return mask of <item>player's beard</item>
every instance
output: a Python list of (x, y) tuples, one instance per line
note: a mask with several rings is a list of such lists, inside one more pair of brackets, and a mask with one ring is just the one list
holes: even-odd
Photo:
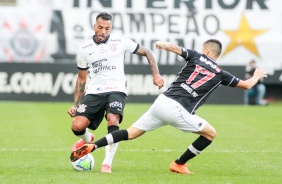
[(106, 36), (104, 34), (100, 34), (102, 35), (98, 35), (96, 38), (98, 39), (96, 41), (99, 43), (101, 43), (105, 41), (108, 37), (110, 35)]

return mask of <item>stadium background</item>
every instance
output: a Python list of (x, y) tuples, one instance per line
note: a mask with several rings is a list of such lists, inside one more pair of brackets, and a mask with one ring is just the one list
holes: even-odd
[[(157, 51), (154, 47), (155, 40), (162, 40), (174, 42), (185, 47), (200, 51), (201, 44), (205, 39), (216, 38), (223, 42), (223, 53), (218, 62), (224, 69), (228, 70), (240, 78), (244, 78), (245, 67), (251, 59), (255, 59), (260, 67), (268, 69), (268, 77), (265, 81), (267, 89), (266, 97), (270, 100), (282, 100), (282, 8), (279, 0), (249, 0), (245, 1), (235, 0), (197, 0), (193, 1), (171, 0), (84, 0), (24, 0), (6, 1), (0, 0), (0, 30), (1, 34), (0, 49), (0, 100), (43, 101), (72, 101), (73, 91), (76, 75), (75, 57), (78, 46), (93, 35), (92, 26), (99, 11), (109, 11), (114, 17), (112, 33), (126, 36), (150, 48), (154, 51), (159, 64), (161, 74), (166, 78), (166, 88), (175, 77), (176, 72), (182, 67), (183, 63), (181, 59), (170, 53)], [(153, 86), (149, 68), (145, 59), (127, 54), (125, 69), (128, 81), (129, 102), (152, 102), (156, 95), (162, 92)], [(244, 94), (243, 90), (233, 90), (223, 87), (219, 87), (207, 102), (214, 104), (242, 104)]]

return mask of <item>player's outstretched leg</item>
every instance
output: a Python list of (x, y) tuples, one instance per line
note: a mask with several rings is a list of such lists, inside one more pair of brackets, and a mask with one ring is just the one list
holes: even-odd
[(87, 144), (85, 144), (81, 147), (76, 150), (72, 151), (70, 158), (71, 161), (73, 162), (88, 154), (89, 153), (94, 151), (95, 149), (95, 144), (91, 143)]

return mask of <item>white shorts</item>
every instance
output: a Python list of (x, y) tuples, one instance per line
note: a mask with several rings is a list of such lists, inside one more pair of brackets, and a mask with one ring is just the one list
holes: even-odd
[(198, 132), (202, 130), (206, 125), (207, 121), (194, 114), (194, 115), (190, 114), (183, 106), (176, 101), (167, 97), (161, 93), (153, 104), (133, 125), (135, 127), (141, 130), (145, 131), (149, 131), (168, 125), (172, 126), (187, 133), (194, 132)]

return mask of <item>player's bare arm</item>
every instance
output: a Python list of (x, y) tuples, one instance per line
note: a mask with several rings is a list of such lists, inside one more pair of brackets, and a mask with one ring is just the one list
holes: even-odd
[(81, 98), (83, 95), (85, 89), (87, 74), (87, 70), (79, 70), (78, 72), (78, 76), (76, 82), (76, 84), (74, 92), (74, 103), (72, 107), (68, 110), (68, 113), (72, 118), (75, 114), (75, 112), (77, 108)]
[(177, 45), (174, 44), (169, 42), (157, 41), (156, 44), (156, 48), (160, 50), (163, 49), (167, 51), (173, 52), (178, 55), (181, 55), (182, 53), (182, 48)]
[(139, 45), (139, 47), (136, 53), (137, 55), (144, 56), (146, 57), (148, 62), (150, 66), (153, 77), (153, 81), (154, 85), (158, 86), (160, 90), (164, 85), (164, 81), (162, 77), (159, 73), (159, 71), (158, 66), (153, 53), (150, 49), (148, 49), (145, 47), (141, 45)]
[(258, 68), (257, 68), (254, 73), (253, 77), (250, 78), (246, 80), (240, 80), (238, 84), (237, 83), (237, 87), (242, 88), (248, 90), (252, 88), (258, 81), (259, 80), (262, 78), (267, 77), (266, 72), (266, 70)]

